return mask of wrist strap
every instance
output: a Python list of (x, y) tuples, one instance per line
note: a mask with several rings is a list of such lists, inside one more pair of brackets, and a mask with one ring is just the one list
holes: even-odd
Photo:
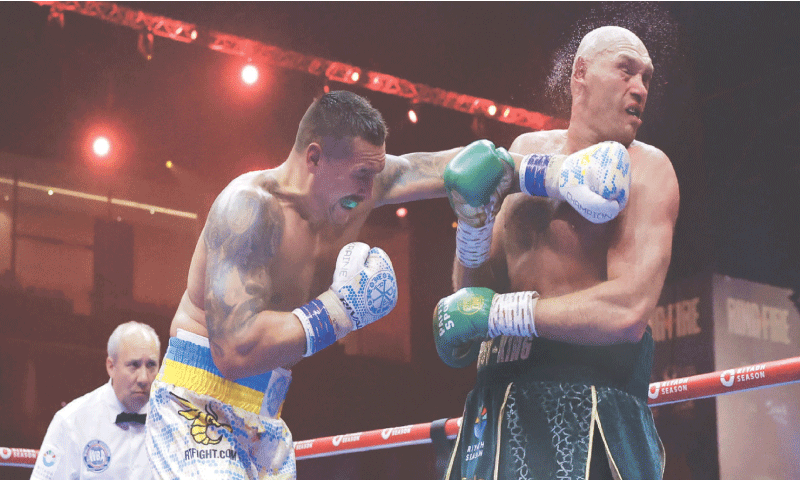
[(319, 351), (332, 344), (337, 340), (333, 325), (327, 311), (322, 302), (318, 299), (314, 299), (308, 303), (292, 311), (300, 321), (306, 333), (306, 350), (303, 356), (307, 357)]
[(490, 313), (488, 335), (492, 338), (503, 335), (526, 337), (537, 337), (534, 310), (539, 297), (538, 292), (528, 291), (503, 294), (498, 294), (493, 297)]
[(547, 168), (550, 162), (550, 155), (532, 154), (525, 156), (520, 165), (519, 174), (520, 190), (528, 195), (544, 197), (548, 196), (546, 188), (546, 178)]
[(465, 267), (472, 268), (477, 268), (485, 262), (489, 257), (491, 247), (492, 233), (494, 219), (489, 216), (485, 225), (481, 227), (473, 227), (460, 220), (458, 222), (456, 237), (456, 254), (458, 259)]

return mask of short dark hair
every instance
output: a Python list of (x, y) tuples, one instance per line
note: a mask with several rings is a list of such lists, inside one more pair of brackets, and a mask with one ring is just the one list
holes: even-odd
[(329, 148), (333, 148), (345, 138), (361, 138), (376, 146), (384, 145), (387, 134), (387, 128), (380, 112), (376, 109), (364, 98), (354, 93), (347, 91), (332, 91), (315, 100), (308, 109), (300, 122), (295, 142), (294, 149), (300, 152), (313, 142), (318, 142), (326, 153)]

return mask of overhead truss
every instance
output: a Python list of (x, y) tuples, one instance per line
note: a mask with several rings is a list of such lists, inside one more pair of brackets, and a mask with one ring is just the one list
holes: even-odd
[(509, 105), (502, 105), (494, 101), (416, 83), (397, 77), (347, 64), (283, 49), (256, 41), (203, 28), (197, 25), (152, 14), (107, 2), (47, 1), (33, 1), (37, 4), (50, 7), (52, 17), (63, 19), (63, 12), (71, 12), (100, 19), (109, 23), (185, 43), (202, 45), (214, 51), (246, 58), (255, 63), (263, 63), (287, 69), (296, 70), (325, 78), (331, 81), (354, 85), (371, 90), (408, 99), (414, 103), (425, 103), (528, 128), (535, 130), (542, 130), (563, 127), (567, 124), (564, 120)]

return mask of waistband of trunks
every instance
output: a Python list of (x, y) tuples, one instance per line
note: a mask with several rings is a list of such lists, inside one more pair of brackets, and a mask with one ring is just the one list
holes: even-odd
[(206, 395), (233, 406), (255, 413), (260, 412), (266, 390), (269, 384), (272, 372), (244, 378), (233, 381), (224, 378), (215, 365), (209, 348), (186, 340), (171, 337), (161, 371), (157, 377), (160, 381), (185, 388), (199, 394)]
[(615, 387), (642, 398), (646, 398), (653, 358), (654, 346), (649, 326), (640, 342), (603, 346), (585, 346), (563, 343), (540, 338), (530, 338), (503, 336), (483, 342), (478, 361), (478, 378), (485, 378), (489, 381), (514, 381), (521, 378), (546, 381), (573, 380), (601, 386)]

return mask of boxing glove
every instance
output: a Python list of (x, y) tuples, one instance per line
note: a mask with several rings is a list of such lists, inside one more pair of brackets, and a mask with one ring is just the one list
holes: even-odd
[(481, 287), (467, 287), (459, 290), (453, 294), (440, 300), (434, 310), (433, 319), (433, 333), (437, 352), (444, 363), (455, 368), (465, 367), (477, 359), (482, 341), (499, 335), (536, 336), (534, 321), (534, 310), (539, 295), (535, 292), (518, 292), (506, 294), (497, 294), (490, 289)]
[(526, 156), (520, 164), (519, 174), (521, 191), (530, 195), (548, 197), (566, 201), (585, 218), (593, 223), (602, 223), (612, 220), (624, 209), (628, 199), (631, 181), (630, 172), (630, 157), (626, 148), (620, 143), (609, 141), (597, 144), (567, 156), (534, 154)]
[(309, 303), (293, 311), (300, 321), (306, 333), (306, 351), (304, 356), (310, 356), (335, 342), (354, 330), (362, 328), (388, 314), (396, 306), (398, 291), (395, 273), (388, 255), (381, 248), (371, 248), (362, 242), (353, 242), (342, 248), (337, 259), (333, 280), (331, 287)]
[(457, 256), (463, 265), (473, 268), (479, 266), (488, 258), (491, 242), (491, 235), (494, 219), (501, 206), (503, 196), (510, 186), (514, 175), (514, 161), (504, 148), (495, 148), (494, 144), (487, 140), (478, 140), (465, 147), (447, 164), (443, 175), (444, 183), (450, 203), (459, 220), (456, 234)]

